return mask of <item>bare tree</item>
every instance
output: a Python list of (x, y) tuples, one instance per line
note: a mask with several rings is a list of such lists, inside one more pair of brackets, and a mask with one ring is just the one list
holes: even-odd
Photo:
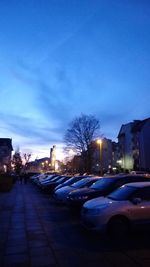
[(21, 155), (19, 150), (16, 150), (13, 156), (12, 162), (14, 165), (14, 167), (16, 174), (20, 175), (21, 171), (22, 171), (23, 165)]
[(73, 149), (79, 154), (81, 154), (84, 159), (85, 165), (85, 171), (86, 171), (90, 172), (91, 168), (91, 164), (92, 152), (91, 145), (92, 141), (98, 137), (99, 135), (100, 123), (98, 119), (94, 116), (93, 115), (89, 115), (81, 114), (81, 116), (76, 118), (70, 123), (65, 135), (65, 141), (67, 149)]
[(23, 156), (25, 163), (25, 165), (28, 163), (31, 157), (31, 154), (29, 153), (24, 153)]
[(24, 166), (24, 172), (25, 174), (27, 170), (27, 166), (29, 161), (31, 157), (31, 154), (29, 153), (25, 153), (23, 154)]

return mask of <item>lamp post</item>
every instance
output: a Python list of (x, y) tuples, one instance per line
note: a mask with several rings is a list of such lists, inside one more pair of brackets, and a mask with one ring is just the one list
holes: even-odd
[(45, 170), (48, 171), (48, 160), (46, 160), (45, 163)]
[(102, 139), (98, 139), (97, 142), (99, 145), (99, 147), (100, 151), (99, 149), (100, 153), (100, 176), (104, 175), (103, 174), (102, 160)]
[(41, 163), (42, 167), (42, 171), (44, 171), (44, 162)]

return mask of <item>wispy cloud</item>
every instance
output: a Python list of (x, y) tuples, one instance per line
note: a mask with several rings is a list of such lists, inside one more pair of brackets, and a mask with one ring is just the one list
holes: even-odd
[(63, 68), (58, 67), (54, 70), (56, 83), (52, 85), (42, 77), (42, 75), (39, 70), (28, 67), (28, 65), (22, 62), (17, 70), (12, 70), (12, 73), (15, 78), (16, 79), (25, 84), (30, 88), (32, 88), (32, 92), (34, 95), (34, 100), (33, 105), (43, 117), (47, 120), (54, 120), (56, 124), (63, 124), (71, 118), (71, 107), (73, 103), (72, 99), (73, 87), (71, 81), (67, 75), (67, 73)]
[(46, 127), (39, 123), (38, 125), (36, 124), (38, 123), (33, 120), (22, 116), (17, 115), (13, 115), (0, 113), (0, 121), (6, 122), (5, 126), (4, 124), (5, 129), (9, 130), (9, 132), (20, 136), (26, 139), (26, 141), (30, 144), (41, 144), (61, 142), (61, 136), (57, 134), (55, 134), (61, 130), (57, 128)]

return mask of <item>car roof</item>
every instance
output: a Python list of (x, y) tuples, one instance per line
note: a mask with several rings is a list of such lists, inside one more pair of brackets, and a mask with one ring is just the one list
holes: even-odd
[(88, 177), (85, 179), (83, 178), (79, 181), (77, 182), (79, 182), (83, 180), (88, 181), (86, 182), (91, 181), (95, 181), (96, 179), (96, 181), (100, 179), (98, 178), (92, 177)]
[(149, 187), (150, 186), (150, 182), (136, 182), (132, 183), (128, 183), (122, 186), (129, 186), (141, 188), (144, 187)]
[(150, 178), (150, 175), (142, 174), (123, 174), (125, 175), (120, 174), (122, 175), (118, 174), (117, 175), (111, 176), (105, 176), (102, 178), (109, 179), (107, 178), (111, 179), (109, 178), (114, 179), (119, 179), (126, 178), (130, 177), (130, 178), (134, 177), (141, 178), (141, 177), (146, 178)]

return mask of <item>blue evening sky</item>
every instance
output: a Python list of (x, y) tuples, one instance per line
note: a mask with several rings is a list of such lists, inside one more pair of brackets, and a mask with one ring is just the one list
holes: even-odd
[(35, 157), (48, 156), (50, 147), (55, 144), (59, 152), (63, 144), (63, 138), (69, 122), (75, 117), (82, 113), (95, 115), (100, 120), (101, 126), (101, 132), (105, 137), (116, 140), (121, 125), (136, 119), (144, 119), (150, 116), (150, 0), (46, 0), (0, 0), (0, 137), (9, 137), (13, 139), (14, 148), (19, 146), (21, 150), (26, 152), (31, 151)]

